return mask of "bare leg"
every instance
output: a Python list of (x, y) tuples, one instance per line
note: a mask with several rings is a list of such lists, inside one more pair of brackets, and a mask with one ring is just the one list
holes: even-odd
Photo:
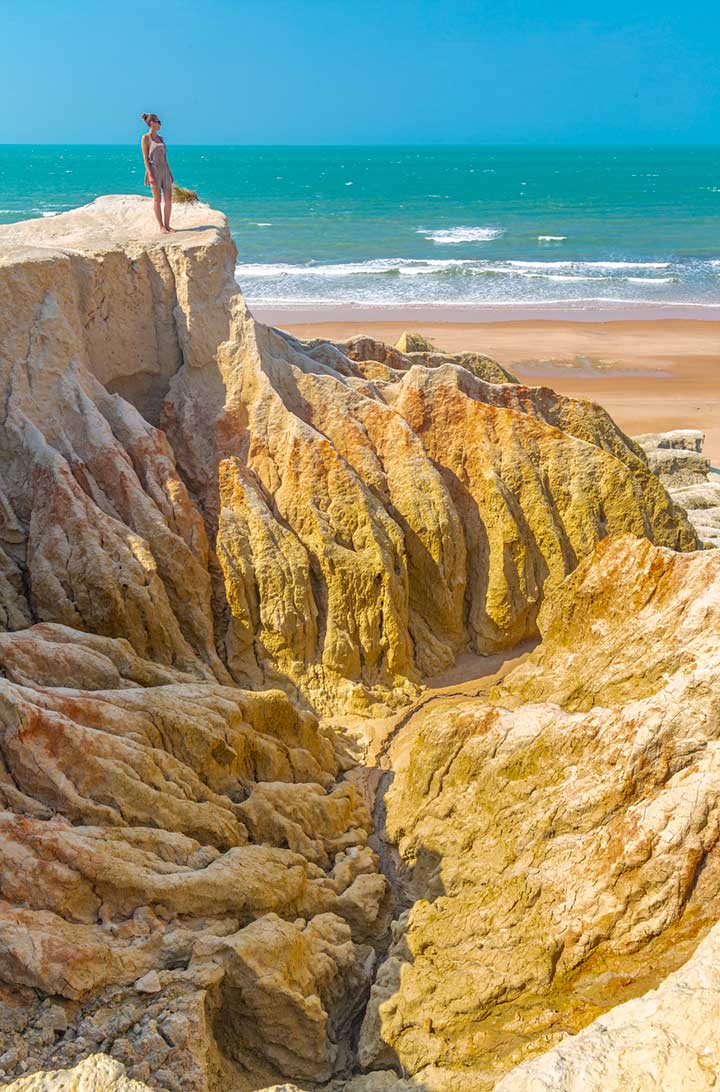
[(161, 193), (160, 189), (153, 186), (152, 189), (154, 212), (161, 230), (163, 229), (163, 221), (161, 213)]
[(165, 232), (174, 232), (175, 229), (170, 228), (170, 223), (172, 208), (172, 190), (170, 189), (165, 191), (164, 196), (164, 228)]

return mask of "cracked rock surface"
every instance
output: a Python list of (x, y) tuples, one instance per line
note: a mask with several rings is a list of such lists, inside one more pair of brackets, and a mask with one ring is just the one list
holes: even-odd
[[(415, 901), (397, 926), (389, 957), (377, 974), (361, 1034), (359, 1056), (365, 1067), (385, 1066), (389, 1050), (421, 1083), (428, 1067), (444, 1069), (447, 1089), (464, 1088), (469, 1069), (476, 1089), (490, 1089), (512, 1066), (553, 1047), (547, 1058), (526, 1065), (497, 1086), (509, 1089), (649, 1088), (640, 1075), (654, 1043), (659, 1051), (653, 1067), (663, 1088), (706, 1088), (713, 1084), (672, 1081), (694, 1051), (714, 1082), (719, 1074), (710, 1029), (720, 1021), (715, 969), (703, 969), (716, 950), (713, 928), (720, 917), (720, 561), (717, 550), (680, 555), (626, 535), (606, 539), (545, 603), (540, 613), (541, 645), (482, 700), (457, 697), (426, 706), (410, 725), (409, 753), (385, 796), (388, 835), (397, 844)], [(706, 1031), (689, 1025), (703, 1012)], [(688, 991), (687, 1012), (676, 1000)]]
[(140, 658), (202, 678), (254, 688), (278, 686), (322, 712), (383, 710), (415, 695), (420, 678), (449, 667), (461, 649), (490, 653), (535, 634), (539, 603), (607, 533), (629, 531), (671, 548), (694, 549), (698, 539), (682, 511), (673, 505), (639, 449), (597, 405), (518, 384), (494, 362), (477, 354), (404, 353), (363, 337), (346, 344), (303, 343), (253, 321), (234, 282), (235, 249), (222, 216), (206, 207), (182, 209), (178, 234), (159, 241), (151, 233), (145, 199), (107, 197), (73, 213), (0, 228), (0, 393), (0, 618), (13, 630), (41, 620), (128, 641)]
[(700, 539), (705, 546), (720, 547), (720, 473), (702, 453), (705, 436), (702, 431), (691, 429), (678, 429), (666, 433), (638, 435), (635, 440), (645, 453), (650, 467), (658, 476), (675, 503), (684, 508)]
[[(360, 337), (346, 343), (304, 342), (253, 321), (234, 282), (235, 251), (223, 216), (202, 205), (178, 210), (176, 236), (156, 238), (147, 199), (110, 196), (69, 214), (0, 228), (0, 1076), (15, 1092), (226, 1092), (323, 1087), (329, 1092), (452, 1092), (493, 1087), (514, 1065), (561, 1043), (617, 1005), (654, 988), (691, 956), (718, 915), (716, 761), (717, 552), (695, 553), (698, 535), (633, 443), (598, 406), (522, 385), (487, 356), (441, 354), (408, 334), (398, 348)], [(541, 632), (545, 640), (490, 696), (424, 704), (401, 728), (406, 755), (385, 795), (383, 831), (374, 830), (370, 777), (343, 731), (343, 716), (392, 715), (459, 656), (507, 651)], [(394, 893), (376, 852), (379, 834), (394, 845)]]

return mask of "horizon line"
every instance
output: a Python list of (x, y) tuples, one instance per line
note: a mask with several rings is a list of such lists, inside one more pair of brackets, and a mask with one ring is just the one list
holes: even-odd
[[(669, 141), (665, 140), (643, 141), (535, 141), (489, 141), (479, 142), (451, 141), (395, 142), (390, 141), (341, 143), (329, 142), (308, 143), (302, 142), (285, 143), (281, 142), (245, 142), (229, 141), (205, 143), (197, 142), (178, 142), (171, 145), (176, 148), (189, 148), (193, 147), (212, 148), (238, 147), (247, 148), (400, 148), (455, 148), (459, 149), (478, 148), (546, 149), (565, 148), (720, 148), (720, 140), (698, 141)], [(0, 148), (31, 147), (136, 147), (136, 141), (104, 141), (90, 142), (68, 141), (0, 141)]]

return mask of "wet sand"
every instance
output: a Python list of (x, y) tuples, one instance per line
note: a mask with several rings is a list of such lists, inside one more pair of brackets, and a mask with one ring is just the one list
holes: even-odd
[(550, 385), (559, 392), (600, 402), (629, 435), (684, 427), (701, 428), (706, 434), (705, 450), (715, 465), (720, 465), (720, 321), (683, 320), (634, 320), (590, 323), (548, 320), (473, 323), (401, 322), (330, 322), (284, 325), (279, 316), (273, 321), (303, 338), (324, 337), (339, 341), (361, 333), (393, 343), (406, 328), (419, 332), (430, 338), (438, 348), (453, 352), (468, 350), (483, 351), (511, 369), (528, 385)]

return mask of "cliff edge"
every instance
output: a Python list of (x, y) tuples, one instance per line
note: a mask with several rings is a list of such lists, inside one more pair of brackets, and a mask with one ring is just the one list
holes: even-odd
[(516, 384), (493, 361), (471, 354), (405, 353), (362, 337), (346, 344), (304, 343), (253, 321), (234, 282), (235, 249), (223, 217), (202, 205), (179, 210), (177, 235), (156, 237), (144, 197), (107, 197), (60, 217), (0, 228), (0, 387), (4, 409), (0, 437), (0, 615), (11, 630), (47, 621), (127, 640), (139, 656), (202, 677), (256, 687), (277, 686), (321, 712), (379, 710), (408, 701), (422, 678), (448, 667), (462, 649), (487, 654), (534, 635), (542, 597), (561, 582), (606, 534), (627, 531), (679, 550), (697, 546), (696, 533), (648, 468), (644, 455), (597, 405)]
[[(51, 219), (0, 228), (0, 1074), (19, 1090), (39, 1087), (252, 1092), (284, 1079), (351, 1092), (480, 1089), (674, 971), (716, 921), (714, 734), (717, 552), (695, 553), (697, 535), (636, 446), (599, 406), (519, 384), (494, 361), (474, 353), (450, 356), (407, 338), (395, 348), (367, 339), (304, 342), (254, 321), (234, 281), (236, 252), (223, 217), (204, 206), (178, 209), (176, 235), (157, 236), (147, 198), (111, 197)], [(390, 715), (420, 694), (423, 678), (449, 667), (460, 653), (498, 653), (541, 633), (545, 642), (493, 694), (397, 714), (410, 745), (383, 800), (343, 728), (346, 713)], [(631, 607), (642, 624), (622, 622)], [(333, 713), (336, 732), (317, 713)]]

